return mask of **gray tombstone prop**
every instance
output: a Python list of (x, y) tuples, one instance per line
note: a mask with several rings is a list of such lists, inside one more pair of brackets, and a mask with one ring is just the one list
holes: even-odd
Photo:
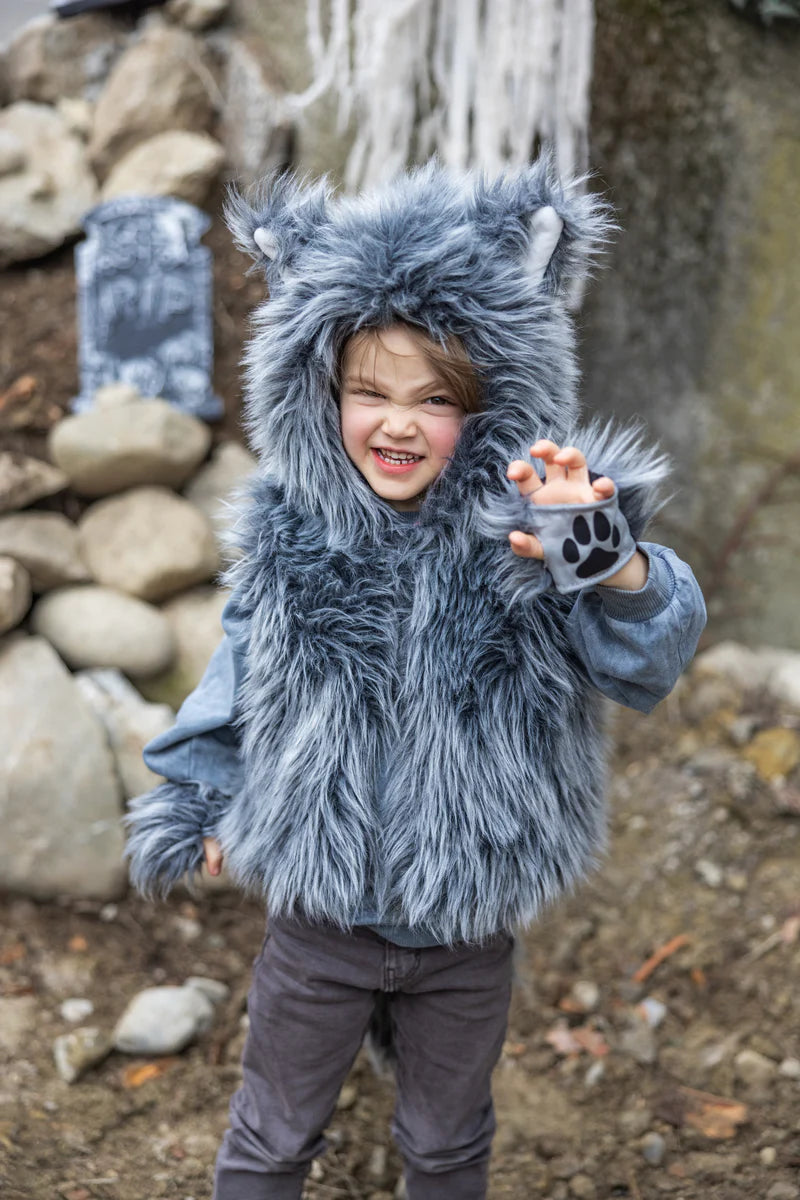
[(160, 396), (189, 414), (208, 420), (218, 419), (223, 413), (223, 402), (212, 392), (213, 334), (211, 311), (211, 251), (198, 242), (211, 223), (203, 212), (188, 203), (168, 197), (127, 196), (94, 206), (83, 219), (88, 238), (76, 247), (81, 392), (73, 401), (74, 412), (90, 410), (97, 388), (116, 381), (132, 384), (146, 397)]

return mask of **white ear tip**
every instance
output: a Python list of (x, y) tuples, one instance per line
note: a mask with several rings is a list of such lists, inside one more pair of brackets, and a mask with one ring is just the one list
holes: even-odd
[(545, 206), (534, 213), (530, 221), (530, 233), (531, 237), (527, 262), (527, 271), (532, 280), (537, 283), (542, 281), (551, 258), (556, 248), (563, 229), (564, 223), (552, 206)]
[(563, 221), (552, 206), (546, 206), (536, 211), (531, 220), (531, 233), (542, 234), (549, 233), (557, 241), (563, 228)]
[(274, 236), (267, 229), (259, 227), (254, 230), (253, 237), (256, 244), (266, 257), (271, 260), (276, 257), (278, 249), (278, 245)]

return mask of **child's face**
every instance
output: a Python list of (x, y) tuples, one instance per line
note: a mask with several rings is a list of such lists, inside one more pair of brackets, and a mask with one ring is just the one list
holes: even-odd
[[(380, 339), (373, 333), (349, 339), (343, 353), (340, 401), (341, 435), (346, 453), (374, 491), (398, 510), (418, 509), (425, 490), (436, 479), (452, 454), (466, 413), (451, 391), (420, 352), (414, 340), (402, 326), (396, 325), (380, 330)], [(413, 463), (391, 463), (381, 459), (380, 448), (414, 456)]]

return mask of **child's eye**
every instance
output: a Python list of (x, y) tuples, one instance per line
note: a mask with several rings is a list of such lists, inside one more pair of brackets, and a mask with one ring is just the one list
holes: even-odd
[(355, 394), (364, 396), (372, 398), (377, 398), (384, 399), (383, 395), (379, 393), (366, 389), (356, 389)]
[(452, 406), (456, 403), (445, 397), (436, 395), (436, 396), (428, 397), (423, 403), (432, 403), (436, 406)]

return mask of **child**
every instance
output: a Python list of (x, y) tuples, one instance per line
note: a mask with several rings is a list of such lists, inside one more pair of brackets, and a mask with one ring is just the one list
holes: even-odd
[(269, 924), (253, 971), (243, 1075), (216, 1165), (215, 1200), (299, 1199), (310, 1161), (327, 1147), (322, 1134), (377, 1006), (389, 1015), (398, 1092), (392, 1131), (402, 1155), (408, 1200), (475, 1200), (485, 1197), (494, 1121), (490, 1081), (506, 1032), (514, 935), (593, 865), (604, 842), (604, 695), (646, 713), (669, 692), (694, 652), (706, 614), (693, 572), (669, 548), (638, 540), (659, 506), (668, 463), (630, 431), (576, 423), (574, 336), (563, 294), (609, 231), (605, 205), (557, 183), (545, 159), (493, 182), (427, 164), (371, 196), (333, 201), (324, 183), (307, 187), (286, 176), (271, 180), (256, 211), (235, 198), (229, 216), (239, 241), (265, 268), (271, 297), (258, 314), (247, 360), (246, 430), (261, 460), (241, 506), (241, 559), (228, 571), (223, 641), (172, 728), (147, 745), (145, 761), (168, 781), (131, 803), (131, 881), (145, 894), (164, 893), (203, 862), (216, 874), (223, 856), (240, 887), (265, 897)]

